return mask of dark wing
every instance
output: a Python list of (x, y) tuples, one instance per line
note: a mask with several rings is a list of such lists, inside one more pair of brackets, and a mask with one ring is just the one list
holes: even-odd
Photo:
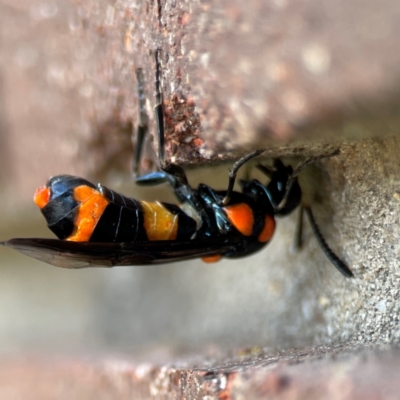
[(4, 246), (10, 247), (20, 252), (36, 259), (58, 267), (74, 269), (93, 267), (134, 266), (160, 264), (226, 253), (234, 250), (239, 241), (237, 238), (208, 238), (186, 241), (160, 241), (125, 243), (99, 243), (64, 241), (55, 239), (23, 238), (12, 239), (5, 242), (0, 242)]

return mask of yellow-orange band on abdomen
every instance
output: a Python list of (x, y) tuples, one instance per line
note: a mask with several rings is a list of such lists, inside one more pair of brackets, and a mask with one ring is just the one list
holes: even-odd
[(66, 239), (67, 241), (83, 242), (89, 241), (92, 234), (108, 203), (108, 201), (96, 190), (87, 186), (79, 186), (74, 189), (74, 199), (81, 204), (79, 206), (77, 215), (74, 222), (75, 228), (71, 236)]
[(266, 215), (265, 220), (264, 226), (262, 231), (258, 237), (258, 241), (264, 243), (268, 242), (272, 238), (275, 228), (275, 221), (273, 217), (269, 215)]
[(144, 213), (144, 225), (148, 240), (152, 241), (155, 240), (176, 240), (178, 229), (178, 216), (174, 214), (165, 207), (159, 202), (151, 202), (141, 201)]
[(239, 232), (245, 236), (249, 236), (252, 234), (254, 222), (254, 217), (253, 212), (251, 208), (248, 204), (244, 203), (241, 203), (229, 206), (224, 208), (225, 211), (229, 220), (232, 224)]

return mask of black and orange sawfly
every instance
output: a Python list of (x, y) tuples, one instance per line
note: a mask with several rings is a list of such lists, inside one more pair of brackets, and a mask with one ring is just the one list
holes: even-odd
[[(155, 114), (159, 144), (159, 171), (135, 178), (139, 185), (155, 185), (165, 182), (169, 183), (179, 201), (179, 205), (160, 202), (150, 202), (131, 199), (115, 192), (100, 184), (95, 185), (82, 178), (66, 175), (61, 175), (50, 178), (45, 186), (36, 191), (34, 198), (50, 228), (59, 239), (21, 238), (13, 239), (0, 243), (27, 255), (55, 266), (74, 269), (99, 266), (105, 267), (162, 264), (169, 262), (201, 258), (206, 262), (215, 262), (222, 258), (237, 258), (251, 255), (266, 246), (271, 239), (275, 230), (275, 217), (287, 215), (300, 206), (305, 211), (321, 248), (333, 265), (346, 277), (354, 276), (348, 266), (333, 253), (322, 236), (310, 208), (301, 206), (302, 193), (298, 180), (299, 171), (316, 159), (307, 159), (294, 169), (286, 165), (279, 159), (274, 160), (273, 166), (257, 165), (258, 169), (268, 177), (269, 182), (264, 184), (255, 179), (240, 180), (241, 192), (234, 191), (237, 172), (248, 161), (262, 154), (261, 150), (253, 151), (237, 161), (229, 174), (229, 182), (226, 190), (218, 191), (202, 183), (195, 189), (190, 186), (184, 171), (180, 166), (165, 161), (164, 148), (164, 114), (161, 84), (160, 50), (155, 52), (155, 85), (156, 99)], [(137, 69), (139, 109), (139, 122), (137, 132), (137, 143), (134, 158), (134, 169), (137, 176), (144, 139), (148, 130), (144, 91), (143, 70)]]

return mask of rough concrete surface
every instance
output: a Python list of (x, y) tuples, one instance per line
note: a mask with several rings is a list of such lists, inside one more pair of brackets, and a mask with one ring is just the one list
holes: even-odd
[(384, 347), (380, 349), (368, 348), (360, 349), (356, 347), (344, 349), (339, 346), (331, 347), (305, 348), (301, 351), (291, 350), (276, 352), (241, 355), (225, 359), (223, 366), (215, 367), (216, 360), (209, 360), (194, 367), (196, 363), (185, 361), (176, 362), (177, 366), (154, 367), (146, 363), (134, 363), (119, 359), (106, 358), (101, 361), (69, 358), (53, 359), (18, 358), (8, 362), (0, 363), (0, 397), (5, 398), (27, 398), (44, 400), (57, 398), (94, 399), (188, 399), (230, 400), (237, 399), (327, 399), (340, 400), (363, 399), (394, 399), (398, 397), (398, 387), (399, 351)]
[[(1, 238), (49, 235), (31, 200), (32, 192), (51, 175), (69, 173), (102, 180), (112, 188), (139, 198), (173, 200), (168, 189), (140, 190), (131, 185), (130, 168), (132, 150), (130, 134), (137, 126), (136, 67), (144, 67), (150, 130), (154, 134), (153, 104), (154, 48), (161, 47), (168, 158), (174, 161), (192, 164), (232, 159), (248, 148), (267, 147), (266, 156), (297, 156), (290, 160), (295, 164), (304, 156), (325, 154), (338, 147), (340, 154), (309, 167), (301, 176), (303, 191), (329, 244), (354, 272), (355, 279), (344, 279), (325, 259), (306, 222), (302, 252), (291, 251), (296, 215), (278, 221), (276, 234), (269, 247), (253, 257), (206, 266), (199, 261), (175, 265), (87, 271), (60, 271), (1, 248), (0, 275), (0, 381), (8, 394), (31, 389), (30, 382), (46, 382), (37, 389), (37, 398), (54, 398), (54, 391), (66, 398), (96, 398), (100, 390), (106, 397), (200, 398), (208, 392), (209, 398), (304, 398), (306, 392), (318, 399), (322, 389), (332, 398), (389, 398), (396, 390), (399, 353), (388, 354), (399, 341), (400, 175), (398, 125), (398, 3), (393, 0), (360, 2), (299, 1), (245, 2), (153, 1), (155, 2), (0, 1), (0, 164)], [(189, 176), (193, 186), (202, 181), (220, 189), (227, 186), (227, 166), (196, 170)], [(363, 347), (379, 343), (387, 347), (371, 352)], [(180, 362), (182, 353), (195, 354), (194, 360)], [(295, 363), (287, 362), (292, 346)]]

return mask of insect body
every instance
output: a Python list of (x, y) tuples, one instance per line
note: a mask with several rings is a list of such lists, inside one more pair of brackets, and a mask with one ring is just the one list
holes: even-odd
[[(211, 187), (201, 184), (196, 191), (173, 175), (165, 174), (161, 178), (172, 180), (177, 194), (183, 201), (181, 207), (173, 204), (133, 200), (108, 189), (100, 184), (96, 186), (81, 178), (64, 175), (51, 178), (43, 188), (38, 189), (34, 199), (45, 217), (49, 228), (62, 240), (76, 242), (74, 246), (79, 246), (81, 242), (105, 243), (118, 249), (123, 244), (139, 248), (145, 243), (150, 243), (155, 248), (168, 252), (170, 244), (174, 243), (176, 249), (180, 248), (180, 255), (182, 259), (188, 258), (186, 247), (188, 242), (193, 242), (197, 250), (193, 257), (202, 256), (206, 262), (217, 261), (220, 257), (234, 258), (249, 255), (264, 247), (271, 239), (275, 229), (274, 209), (268, 196), (272, 196), (270, 189), (255, 180), (242, 182), (243, 192), (214, 191)], [(290, 207), (296, 207), (300, 199), (300, 189), (297, 182), (291, 189), (291, 193), (297, 197)], [(290, 168), (283, 165), (280, 161), (276, 161), (277, 169), (274, 173), (277, 177)], [(269, 186), (278, 186), (273, 177)], [(138, 264), (134, 255), (129, 263)], [(154, 259), (147, 263), (155, 263), (160, 260)], [(179, 172), (182, 179), (183, 170)], [(175, 171), (180, 167), (174, 166)]]
[[(168, 180), (174, 188), (176, 195), (182, 202), (181, 206), (158, 202), (153, 203), (127, 198), (99, 184), (96, 186), (84, 179), (65, 175), (53, 177), (35, 193), (35, 201), (46, 218), (49, 228), (62, 240), (42, 239), (12, 239), (5, 244), (33, 257), (57, 266), (69, 268), (81, 268), (91, 266), (139, 265), (157, 264), (200, 257), (207, 262), (218, 261), (221, 257), (230, 258), (243, 257), (254, 253), (263, 248), (272, 238), (275, 228), (275, 215), (284, 216), (294, 210), (301, 202), (301, 190), (297, 180), (298, 169), (294, 171), (277, 159), (273, 168), (259, 166), (270, 178), (269, 185), (264, 185), (256, 180), (241, 181), (242, 192), (228, 191), (216, 191), (203, 183), (195, 190), (188, 185), (183, 170), (173, 164), (164, 171), (141, 178), (148, 184)], [(353, 274), (344, 263), (335, 256), (326, 244), (315, 223), (310, 209), (306, 209), (317, 238), (324, 252), (341, 273), (349, 277)], [(255, 151), (237, 162), (230, 176), (229, 188), (233, 188), (236, 172), (247, 160), (259, 154)]]
[[(49, 227), (59, 239), (13, 239), (3, 243), (33, 257), (57, 266), (69, 268), (81, 268), (91, 266), (138, 265), (158, 264), (173, 261), (200, 258), (207, 262), (217, 261), (221, 258), (235, 258), (247, 256), (261, 250), (271, 239), (275, 229), (275, 216), (289, 215), (301, 202), (301, 191), (297, 178), (299, 173), (311, 160), (306, 161), (294, 170), (277, 159), (271, 167), (259, 166), (260, 170), (269, 177), (269, 184), (262, 184), (256, 179), (240, 181), (242, 192), (233, 191), (238, 169), (251, 159), (260, 155), (263, 151), (255, 151), (241, 158), (234, 166), (229, 176), (228, 188), (224, 191), (217, 191), (202, 183), (196, 190), (190, 186), (182, 167), (164, 162), (164, 140), (163, 113), (158, 56), (156, 51), (157, 76), (156, 81), (156, 114), (159, 142), (160, 171), (140, 177), (136, 181), (143, 185), (153, 185), (163, 182), (169, 182), (181, 205), (133, 200), (121, 195), (99, 184), (94, 185), (84, 179), (66, 175), (52, 177), (43, 188), (38, 189), (34, 199), (45, 217)], [(309, 208), (306, 208), (311, 224), (322, 249), (333, 264), (346, 276), (352, 276), (351, 270), (330, 250), (320, 233)], [(135, 155), (135, 165), (139, 164), (143, 139), (147, 129), (147, 118), (144, 112), (142, 73), (138, 70), (140, 121), (138, 131), (138, 148)]]
[(66, 175), (62, 175), (51, 178), (44, 188), (39, 188), (34, 197), (35, 202), (40, 208), (47, 221), (49, 228), (56, 234), (59, 239), (78, 242), (137, 242), (153, 240), (180, 240), (184, 238), (189, 238), (194, 234), (196, 227), (196, 222), (185, 213), (176, 205), (157, 202), (153, 203), (131, 199), (121, 195), (99, 184), (96, 186), (84, 179)]

